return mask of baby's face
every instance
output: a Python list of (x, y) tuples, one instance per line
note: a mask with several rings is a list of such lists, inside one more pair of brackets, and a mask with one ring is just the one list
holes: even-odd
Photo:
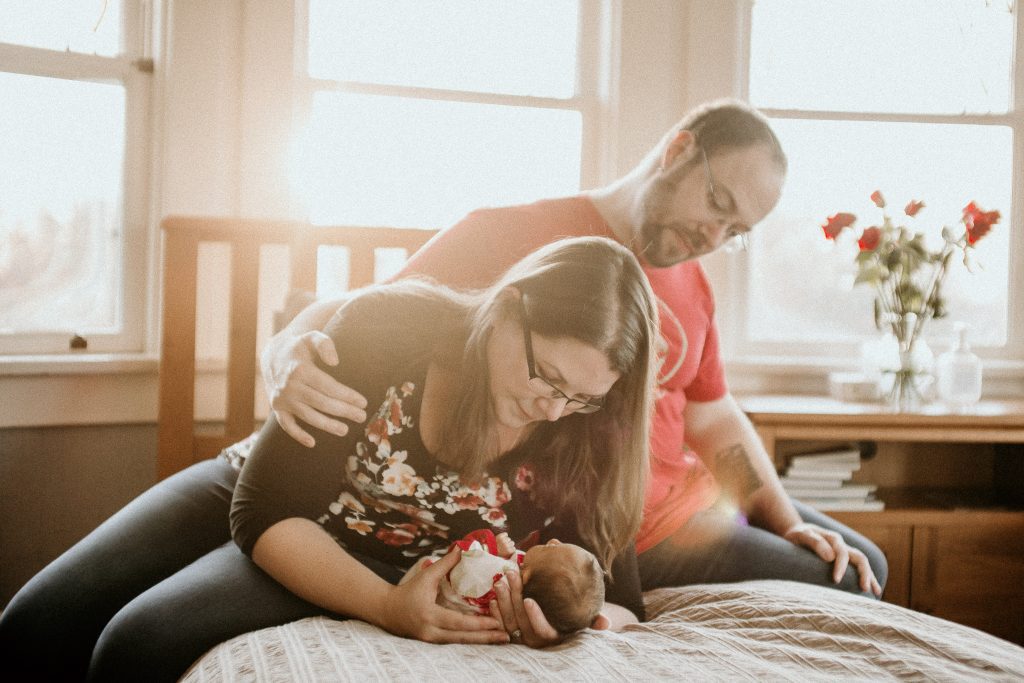
[(593, 560), (592, 554), (581, 547), (573, 544), (563, 544), (555, 538), (543, 545), (537, 545), (529, 549), (524, 555), (521, 567), (522, 579), (524, 584), (529, 581), (529, 577), (533, 571), (546, 568), (550, 571), (566, 574), (575, 574), (584, 570)]

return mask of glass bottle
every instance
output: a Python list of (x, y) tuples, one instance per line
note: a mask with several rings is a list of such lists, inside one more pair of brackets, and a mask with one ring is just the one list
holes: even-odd
[(953, 348), (941, 355), (937, 361), (938, 391), (941, 399), (953, 410), (962, 411), (977, 403), (981, 396), (982, 384), (982, 368), (980, 358), (971, 351), (967, 338), (967, 329), (965, 323), (957, 322), (955, 326), (957, 340)]

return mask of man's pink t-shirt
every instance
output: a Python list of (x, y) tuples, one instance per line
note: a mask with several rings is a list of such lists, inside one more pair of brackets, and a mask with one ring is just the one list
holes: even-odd
[[(651, 437), (651, 471), (644, 508), (644, 520), (636, 542), (640, 553), (668, 537), (695, 513), (708, 507), (719, 493), (713, 479), (693, 453), (685, 448), (684, 410), (689, 400), (702, 402), (719, 399), (727, 393), (715, 324), (713, 295), (701, 265), (692, 260), (667, 268), (643, 267), (659, 303), (661, 331), (667, 347), (659, 375), (658, 391)], [(507, 268), (541, 246), (565, 237), (598, 236), (616, 239), (609, 225), (586, 196), (576, 196), (520, 206), (478, 210), (436, 236), (427, 246), (412, 257), (396, 278), (420, 273), (457, 288), (480, 288), (493, 283)]]

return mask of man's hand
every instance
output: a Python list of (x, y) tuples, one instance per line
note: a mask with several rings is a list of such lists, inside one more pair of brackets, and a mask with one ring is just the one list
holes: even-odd
[(859, 572), (859, 584), (862, 591), (872, 593), (877, 596), (881, 596), (881, 586), (874, 575), (867, 557), (860, 551), (847, 545), (840, 534), (813, 524), (802, 522), (788, 529), (782, 537), (796, 545), (808, 548), (817, 554), (822, 560), (833, 563), (833, 582), (839, 583), (851, 563)]
[(440, 583), (444, 577), (458, 562), (462, 552), (456, 547), (441, 559), (424, 569), (407, 582), (391, 587), (387, 596), (379, 611), (378, 625), (393, 634), (433, 643), (501, 644), (509, 642), (509, 636), (498, 619), (488, 616), (477, 616), (464, 614), (439, 605), (436, 601)]
[(524, 644), (537, 649), (557, 644), (564, 638), (549, 623), (535, 600), (522, 598), (522, 585), (521, 576), (518, 571), (506, 571), (504, 580), (495, 585), (497, 599), (490, 604), (491, 614), (499, 618), (512, 643)]
[(315, 446), (315, 439), (300, 425), (299, 420), (320, 430), (344, 436), (350, 427), (339, 418), (361, 423), (366, 420), (366, 400), (361, 394), (342, 384), (315, 365), (317, 358), (329, 367), (340, 364), (332, 339), (320, 331), (310, 331), (297, 336), (279, 340), (265, 364), (270, 370), (263, 373), (266, 392), (276, 419), (287, 434), (306, 447)]

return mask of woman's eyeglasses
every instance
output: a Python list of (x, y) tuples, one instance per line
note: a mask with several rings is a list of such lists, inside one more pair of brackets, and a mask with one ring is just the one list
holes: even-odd
[(556, 386), (536, 372), (531, 336), (531, 331), (528, 324), (525, 306), (522, 294), (519, 298), (520, 314), (524, 338), (529, 379), (529, 383), (532, 389), (538, 393), (553, 399), (566, 401), (564, 410), (584, 414), (594, 413), (602, 408), (601, 402), (587, 401), (570, 397)]

